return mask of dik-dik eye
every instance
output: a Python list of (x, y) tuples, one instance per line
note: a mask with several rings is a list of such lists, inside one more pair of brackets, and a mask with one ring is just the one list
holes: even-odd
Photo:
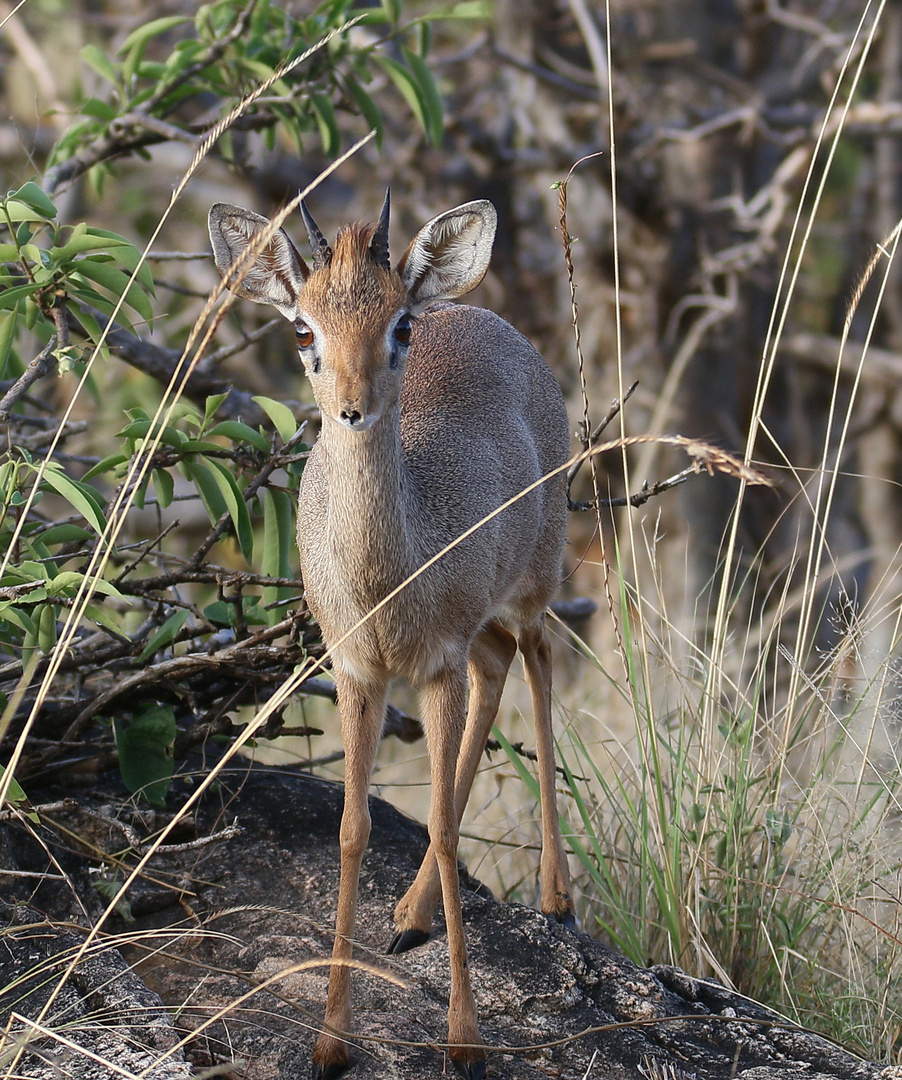
[(312, 329), (305, 323), (299, 321), (296, 325), (296, 338), (299, 349), (305, 350), (311, 347), (314, 342), (314, 335)]
[(400, 318), (396, 324), (394, 330), (394, 337), (399, 346), (406, 347), (410, 344), (412, 328), (410, 318), (405, 315)]

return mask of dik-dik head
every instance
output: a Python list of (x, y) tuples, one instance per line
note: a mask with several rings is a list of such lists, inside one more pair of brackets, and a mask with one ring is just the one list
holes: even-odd
[(301, 210), (313, 254), (309, 269), (283, 229), (264, 239), (271, 222), (256, 213), (228, 204), (214, 204), (208, 218), (215, 263), (233, 292), (246, 299), (274, 307), (295, 325), (299, 353), (323, 416), (358, 432), (371, 427), (398, 398), (415, 318), (430, 303), (462, 297), (480, 283), (488, 266), (496, 225), (495, 207), (485, 200), (470, 202), (437, 216), (420, 229), (395, 268), (391, 268), (388, 243), (389, 195), (376, 226), (355, 224), (343, 227), (330, 247), (303, 204)]

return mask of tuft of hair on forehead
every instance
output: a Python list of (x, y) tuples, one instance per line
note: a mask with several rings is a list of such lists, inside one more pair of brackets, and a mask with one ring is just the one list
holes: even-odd
[(354, 222), (344, 225), (339, 229), (333, 247), (332, 267), (338, 270), (347, 271), (365, 261), (375, 264), (371, 249), (371, 244), (376, 227), (372, 223)]
[(406, 301), (407, 291), (398, 273), (379, 265), (370, 248), (376, 226), (370, 223), (353, 222), (340, 228), (332, 246), (332, 257), (326, 266), (310, 275), (305, 286), (305, 296), (308, 303), (341, 317), (353, 317), (359, 321), (386, 317)]

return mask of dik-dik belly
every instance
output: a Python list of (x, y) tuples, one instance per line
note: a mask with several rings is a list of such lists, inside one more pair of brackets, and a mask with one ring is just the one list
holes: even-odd
[(363, 683), (379, 682), (394, 676), (402, 677), (415, 686), (424, 686), (441, 670), (449, 666), (459, 667), (466, 662), (471, 633), (444, 623), (440, 616), (431, 619), (422, 605), (410, 601), (401, 594), (380, 607), (362, 604), (347, 596), (343, 602), (320, 607), (315, 597), (308, 597), (311, 609), (321, 625), (325, 642), (330, 650), (334, 666)]

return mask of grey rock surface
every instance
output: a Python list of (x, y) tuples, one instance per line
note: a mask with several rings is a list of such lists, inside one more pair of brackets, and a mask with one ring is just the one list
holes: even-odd
[(178, 1046), (179, 1038), (161, 1001), (128, 966), (119, 952), (102, 939), (89, 946), (83, 958), (73, 968), (71, 963), (88, 936), (65, 931), (25, 904), (13, 905), (0, 901), (0, 924), (5, 929), (0, 942), (0, 1014), (4, 1030), (0, 1035), (0, 1076), (26, 1077), (30, 1080), (57, 1080), (70, 1074), (84, 1080), (103, 1080), (138, 1073), (151, 1080), (186, 1080), (193, 1072)]
[[(342, 788), (292, 771), (256, 768), (228, 775), (193, 818), (198, 841), (181, 844), (153, 859), (146, 881), (132, 891), (133, 929), (153, 934), (124, 952), (143, 982), (168, 1005), (179, 1030), (192, 1033), (188, 1059), (197, 1067), (231, 1061), (246, 1080), (307, 1080), (312, 1046), (325, 997), (338, 876), (338, 835)], [(888, 1080), (902, 1072), (864, 1061), (719, 986), (668, 967), (640, 968), (586, 935), (551, 924), (539, 913), (520, 905), (498, 903), (462, 871), (465, 918), (482, 1035), (489, 1047), (488, 1076), (494, 1080), (687, 1080), (839, 1080)], [(373, 833), (362, 873), (357, 957), (366, 969), (354, 973), (355, 1037), (349, 1080), (426, 1080), (449, 1073), (442, 1047), (449, 986), (447, 949), (440, 916), (429, 944), (400, 956), (383, 955), (392, 934), (392, 909), (410, 882), (427, 845), (426, 831), (379, 800), (372, 799)], [(5, 839), (8, 855), (34, 868), (40, 857), (20, 837)], [(58, 884), (32, 893), (31, 902), (65, 904)], [(77, 889), (88, 877), (74, 854), (68, 872)], [(103, 905), (90, 894), (82, 898), (93, 918)]]

